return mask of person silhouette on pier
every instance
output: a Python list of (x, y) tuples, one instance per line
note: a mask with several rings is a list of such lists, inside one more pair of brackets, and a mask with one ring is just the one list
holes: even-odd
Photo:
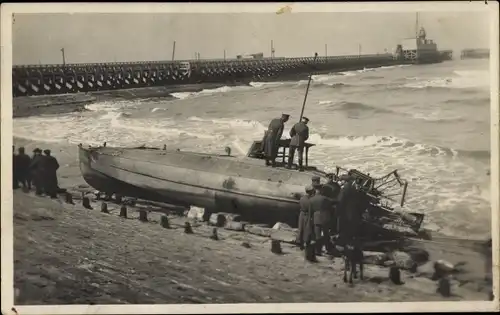
[(265, 155), (266, 161), (266, 166), (270, 165), (275, 168), (276, 164), (275, 160), (278, 152), (278, 142), (281, 138), (284, 129), (284, 125), (289, 119), (290, 115), (286, 114), (282, 114), (282, 118), (277, 118), (272, 120), (269, 125), (262, 142), (262, 148), (261, 148)]
[(288, 163), (287, 168), (291, 169), (294, 159), (295, 151), (298, 151), (299, 154), (298, 159), (299, 171), (304, 171), (303, 166), (303, 156), (305, 144), (309, 137), (309, 128), (307, 125), (309, 121), (308, 117), (303, 117), (301, 122), (295, 124), (290, 131), (291, 140), (290, 143)]

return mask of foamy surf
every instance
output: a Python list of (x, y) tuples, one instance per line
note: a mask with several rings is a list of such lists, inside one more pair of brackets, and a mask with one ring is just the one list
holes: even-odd
[(411, 80), (417, 81), (404, 84), (403, 87), (420, 89), (425, 88), (433, 88), (431, 87), (440, 88), (465, 89), (470, 88), (489, 89), (490, 83), (489, 72), (487, 71), (473, 70), (475, 71), (462, 70), (464, 71), (455, 71), (453, 76), (440, 77), (436, 77), (428, 79), (420, 79), (417, 77), (407, 78)]

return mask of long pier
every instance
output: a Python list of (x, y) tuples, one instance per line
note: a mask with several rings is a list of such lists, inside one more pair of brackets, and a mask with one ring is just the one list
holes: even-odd
[[(12, 72), (13, 97), (73, 93), (161, 86), (208, 83), (245, 84), (254, 81), (292, 80), (305, 78), (309, 72), (323, 73), (354, 70), (377, 67), (413, 63), (403, 58), (396, 58), (391, 54), (374, 54), (372, 55), (357, 55), (326, 57), (318, 57), (315, 61), (313, 57), (291, 58), (285, 58), (194, 60), (164, 61), (82, 64), (32, 65), (14, 66)], [(443, 56), (443, 60), (448, 59)]]
[(488, 49), (465, 49), (461, 51), (461, 59), (489, 59), (490, 54), (490, 50)]

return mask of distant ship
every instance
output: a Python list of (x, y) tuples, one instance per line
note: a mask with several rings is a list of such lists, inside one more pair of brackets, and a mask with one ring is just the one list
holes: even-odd
[[(404, 39), (397, 47), (394, 56), (395, 59), (414, 64), (422, 64), (439, 63), (446, 60), (450, 60), (453, 58), (451, 50), (443, 51), (439, 51), (436, 43), (432, 40), (426, 38), (427, 34), (424, 28), (420, 26), (420, 30), (416, 32), (415, 37)], [(418, 14), (417, 12), (416, 25), (416, 31), (418, 28)]]

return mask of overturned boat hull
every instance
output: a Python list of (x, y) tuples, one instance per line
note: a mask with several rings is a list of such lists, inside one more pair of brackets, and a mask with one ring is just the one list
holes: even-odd
[(325, 174), (316, 170), (301, 172), (279, 168), (266, 167), (264, 161), (243, 157), (209, 155), (201, 153), (162, 150), (147, 148), (113, 148), (109, 147), (87, 148), (79, 147), (79, 156), (81, 173), (88, 184), (100, 191), (156, 201), (187, 206), (192, 205), (219, 211), (238, 213), (256, 219), (271, 219), (295, 222), (299, 212), (299, 200), (304, 191), (304, 187), (311, 183), (311, 177), (316, 174), (326, 180)]

